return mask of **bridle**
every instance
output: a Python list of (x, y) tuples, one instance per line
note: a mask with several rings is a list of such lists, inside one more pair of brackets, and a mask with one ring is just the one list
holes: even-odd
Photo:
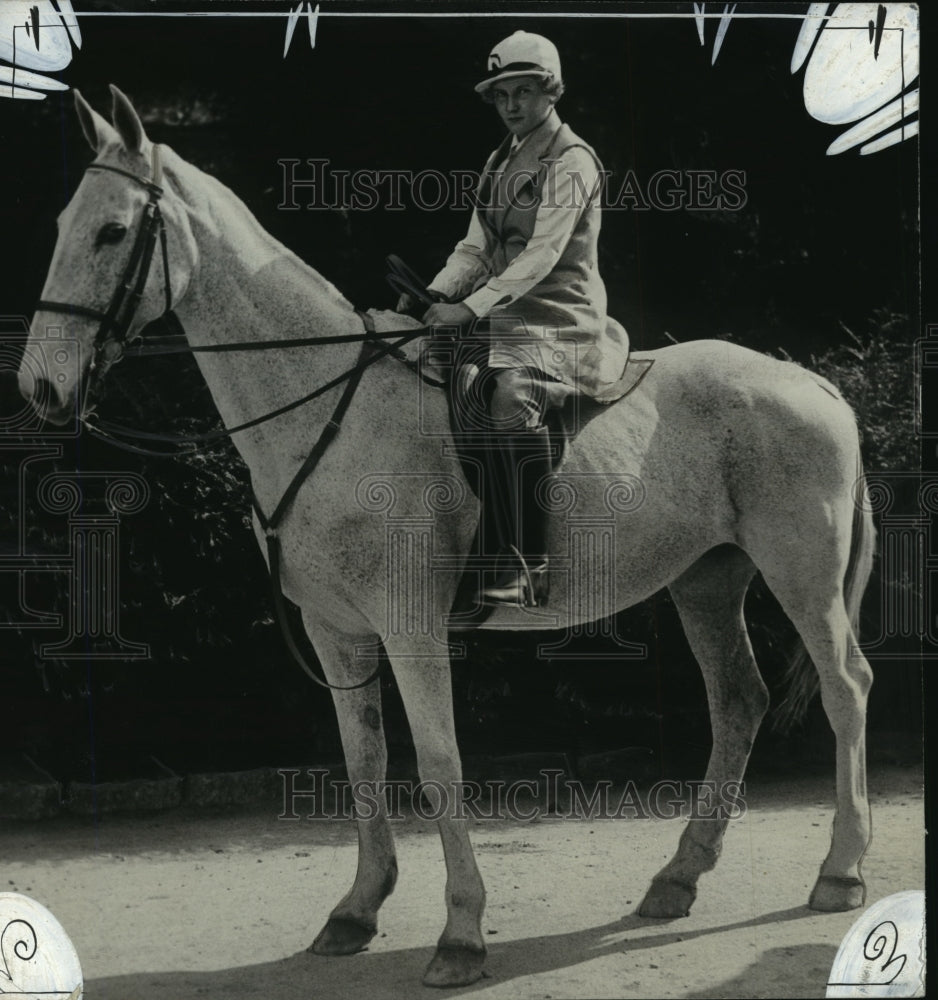
[[(152, 145), (152, 181), (109, 164), (91, 163), (86, 170), (106, 170), (128, 178), (148, 191), (148, 198), (130, 255), (118, 285), (106, 309), (41, 299), (35, 309), (99, 320), (84, 395), (87, 401), (106, 372), (131, 351), (138, 355), (260, 350), (350, 342), (363, 344), (357, 365), (297, 400), (234, 427), (188, 436), (166, 435), (92, 423), (83, 412), (81, 419), (86, 429), (114, 445), (137, 454), (167, 457), (173, 454), (123, 442), (114, 433), (141, 439), (190, 444), (205, 443), (261, 424), (301, 405), (344, 383), (342, 395), (318, 439), (269, 517), (263, 511), (252, 487), (252, 504), (266, 538), (275, 609), (289, 651), (301, 667), (318, 685), (335, 690), (354, 690), (372, 683), (380, 674), (381, 662), (365, 680), (349, 686), (333, 685), (317, 676), (295, 642), (285, 608), (280, 579), (281, 554), (279, 526), (300, 489), (335, 438), (366, 368), (388, 355), (402, 361), (437, 388), (444, 384), (423, 375), (415, 364), (403, 356), (402, 345), (430, 332), (426, 326), (401, 333), (378, 334), (369, 314), (355, 310), (365, 326), (365, 333), (256, 342), (204, 345), (155, 344), (128, 349), (128, 336), (149, 276), (158, 238), (161, 246), (165, 308), (162, 318), (168, 318), (178, 332), (175, 340), (185, 340), (183, 328), (173, 309), (165, 225), (158, 201), (164, 193), (159, 145)], [(411, 271), (396, 258), (388, 258), (392, 271), (407, 291), (428, 304), (434, 300)], [(397, 337), (392, 344), (379, 343)]]
[[(370, 315), (355, 309), (365, 328), (365, 333), (319, 337), (307, 337), (219, 344), (189, 345), (182, 324), (173, 309), (166, 231), (159, 201), (164, 192), (159, 144), (152, 145), (152, 181), (110, 164), (92, 163), (85, 170), (105, 170), (126, 177), (145, 189), (149, 196), (129, 258), (108, 307), (104, 311), (87, 306), (41, 299), (35, 309), (91, 318), (99, 321), (83, 394), (85, 402), (94, 396), (96, 387), (109, 369), (126, 356), (140, 357), (173, 354), (215, 353), (265, 350), (357, 342), (363, 345), (393, 339), (400, 331), (387, 334), (377, 333)], [(437, 388), (445, 384), (425, 375), (418, 364), (406, 358), (400, 347), (430, 331), (423, 326), (401, 336), (391, 345), (381, 345), (354, 367), (297, 400), (238, 425), (197, 434), (178, 435), (132, 430), (99, 420), (91, 421), (83, 410), (81, 420), (88, 431), (127, 451), (153, 457), (172, 457), (174, 453), (154, 450), (120, 440), (120, 436), (147, 441), (201, 446), (260, 425), (306, 403), (348, 380), (356, 378), (359, 366), (367, 367), (388, 355), (402, 362)], [(148, 279), (158, 237), (161, 247), (165, 309), (161, 316), (177, 332), (147, 345), (128, 345), (128, 335)], [(427, 306), (442, 299), (440, 295), (428, 292), (418, 276), (393, 254), (386, 259), (390, 270), (387, 281), (397, 291), (406, 292)]]
[(153, 144), (151, 164), (153, 179), (149, 180), (115, 166), (102, 163), (92, 163), (85, 170), (111, 171), (128, 178), (148, 191), (148, 198), (127, 264), (107, 307), (104, 311), (87, 306), (41, 299), (37, 304), (37, 309), (91, 318), (100, 321), (93, 343), (93, 354), (88, 373), (89, 382), (85, 392), (90, 395), (96, 381), (124, 356), (129, 331), (137, 312), (149, 274), (158, 237), (161, 245), (165, 306), (164, 315), (172, 314), (172, 296), (165, 225), (159, 204), (162, 193), (162, 166), (158, 144)]

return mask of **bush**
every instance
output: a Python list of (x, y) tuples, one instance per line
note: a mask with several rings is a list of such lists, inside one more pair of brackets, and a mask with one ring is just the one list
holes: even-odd
[(839, 324), (850, 340), (811, 358), (810, 367), (827, 378), (839, 388), (855, 412), (860, 430), (862, 451), (867, 470), (898, 472), (920, 468), (919, 446), (915, 433), (916, 390), (914, 365), (915, 347), (910, 333), (908, 316), (881, 309), (874, 312), (863, 335), (858, 336), (844, 324)]

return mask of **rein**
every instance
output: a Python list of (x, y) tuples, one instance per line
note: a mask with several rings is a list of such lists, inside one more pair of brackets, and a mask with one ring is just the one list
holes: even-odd
[[(391, 356), (410, 367), (412, 363), (401, 354), (400, 348), (408, 342), (427, 334), (428, 328), (422, 327), (408, 332), (391, 345), (384, 344), (370, 357), (359, 360), (357, 364), (304, 396), (267, 413), (230, 428), (222, 428), (191, 435), (178, 435), (132, 429), (97, 419), (83, 418), (82, 423), (91, 432), (119, 447), (126, 447), (136, 453), (159, 457), (172, 457), (191, 453), (192, 449), (168, 452), (145, 449), (119, 441), (116, 434), (134, 439), (175, 444), (208, 444), (257, 426), (303, 405), (345, 382), (384, 357)], [(170, 353), (198, 353), (203, 350), (215, 352), (269, 349), (286, 346), (293, 347), (342, 342), (379, 343), (397, 335), (398, 331), (388, 334), (380, 334), (375, 331), (370, 315), (356, 311), (366, 329), (365, 333), (322, 338), (306, 338), (245, 344), (209, 345), (184, 349), (174, 344), (170, 351), (156, 345), (153, 354)], [(431, 385), (442, 387), (445, 383), (426, 377), (414, 364), (413, 369)], [(127, 357), (147, 356), (128, 351)], [(131, 350), (146, 351), (145, 346)]]
[[(337, 405), (307, 457), (293, 477), (269, 518), (262, 510), (252, 485), (252, 506), (265, 535), (275, 610), (288, 650), (307, 675), (318, 685), (333, 690), (355, 690), (371, 684), (380, 675), (381, 663), (365, 680), (349, 686), (333, 685), (316, 674), (297, 645), (287, 618), (281, 579), (282, 553), (278, 529), (304, 482), (311, 475), (338, 432), (366, 369), (389, 355), (404, 363), (430, 384), (440, 387), (446, 384), (425, 376), (417, 363), (404, 357), (401, 346), (428, 333), (427, 326), (408, 331), (391, 344), (379, 343), (397, 336), (398, 332), (378, 334), (369, 315), (356, 310), (366, 332), (355, 334), (214, 345), (191, 345), (179, 343), (184, 337), (183, 327), (173, 309), (165, 225), (158, 202), (163, 193), (159, 145), (152, 146), (152, 181), (108, 164), (91, 163), (87, 170), (106, 170), (125, 176), (146, 189), (149, 195), (129, 259), (106, 310), (50, 300), (39, 300), (36, 311), (51, 311), (98, 320), (100, 324), (93, 343), (94, 352), (89, 369), (88, 396), (106, 372), (123, 357), (143, 357), (167, 354), (262, 350), (352, 342), (363, 344), (357, 364), (299, 399), (236, 426), (188, 436), (180, 436), (135, 430), (81, 416), (82, 425), (90, 432), (113, 445), (136, 454), (157, 457), (176, 457), (194, 450), (167, 453), (120, 441), (117, 435), (143, 440), (195, 445), (208, 443), (257, 426), (299, 407), (345, 382), (345, 387)], [(129, 348), (127, 338), (148, 278), (157, 238), (161, 245), (165, 307), (163, 315), (181, 332), (174, 339)], [(419, 291), (419, 280), (411, 272), (400, 278), (410, 292)], [(407, 267), (396, 258), (388, 258), (392, 271)]]

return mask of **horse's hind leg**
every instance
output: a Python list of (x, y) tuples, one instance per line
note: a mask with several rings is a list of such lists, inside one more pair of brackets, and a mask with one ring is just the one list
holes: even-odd
[(823, 911), (841, 911), (858, 907), (865, 901), (865, 887), (859, 867), (872, 835), (866, 783), (865, 728), (867, 698), (873, 675), (866, 658), (856, 650), (856, 639), (846, 610), (842, 587), (844, 560), (835, 552), (825, 553), (815, 545), (800, 565), (781, 567), (778, 562), (759, 563), (767, 583), (795, 626), (819, 674), (822, 703), (836, 738), (836, 770), (837, 804), (829, 853), (824, 861), (808, 905)]
[[(343, 955), (361, 951), (376, 933), (378, 908), (393, 889), (397, 878), (397, 867), (390, 825), (386, 812), (384, 794), (375, 795), (379, 806), (374, 817), (358, 820), (359, 855), (357, 873), (351, 889), (333, 909), (327, 922), (310, 948), (316, 954)], [(380, 684), (376, 681), (355, 691), (332, 691), (338, 719), (349, 780), (354, 787), (357, 782), (382, 783), (386, 777), (387, 752), (382, 721)], [(327, 678), (332, 684), (346, 686), (362, 680), (373, 669), (374, 663), (356, 661), (354, 654), (355, 637), (340, 639), (310, 623), (306, 624)], [(357, 641), (375, 641), (373, 635)]]
[(687, 915), (695, 898), (698, 876), (714, 867), (722, 847), (724, 833), (758, 728), (768, 707), (768, 693), (757, 668), (743, 617), (744, 598), (755, 569), (747, 555), (736, 547), (722, 546), (707, 553), (670, 585), (690, 645), (700, 665), (707, 689), (713, 740), (705, 787), (715, 789), (701, 816), (692, 817), (684, 830), (675, 856), (654, 878), (638, 912), (645, 917), (674, 917)]

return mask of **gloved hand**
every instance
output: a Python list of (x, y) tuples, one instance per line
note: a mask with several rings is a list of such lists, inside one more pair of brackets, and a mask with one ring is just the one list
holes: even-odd
[(462, 303), (437, 303), (429, 307), (422, 318), (422, 322), (427, 326), (448, 327), (458, 327), (466, 325), (476, 318), (475, 314), (469, 307)]

